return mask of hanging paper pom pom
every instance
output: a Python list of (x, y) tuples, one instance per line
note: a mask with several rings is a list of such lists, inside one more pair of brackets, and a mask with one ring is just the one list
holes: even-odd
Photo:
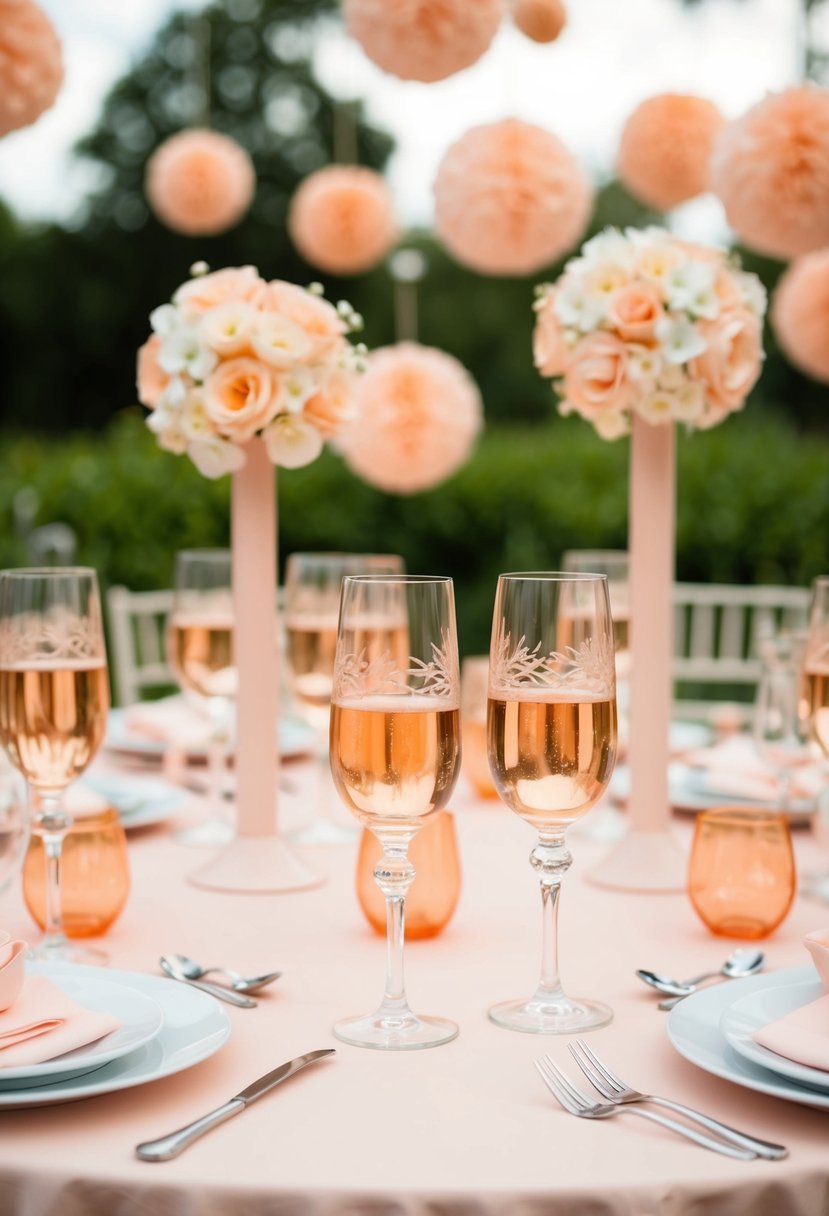
[(436, 230), (456, 260), (480, 273), (498, 275), (524, 275), (540, 270), (565, 253), (582, 236), (592, 209), (592, 191), (585, 174), (573, 156), (553, 134), (520, 120), (511, 119), (470, 129), (444, 155), (434, 184)]
[(503, 0), (343, 0), (343, 11), (347, 32), (359, 42), (366, 55), (382, 69), (402, 79), (432, 82), (443, 79), (473, 64), (488, 48), (499, 26), (503, 13)]
[(789, 360), (808, 375), (823, 382), (829, 382), (829, 249), (824, 249), (803, 256), (792, 263), (780, 280), (774, 295), (771, 316), (772, 325), (781, 348)]
[(526, 36), (537, 43), (549, 43), (557, 38), (566, 24), (566, 11), (561, 0), (514, 0), (513, 17), (516, 26)]
[(169, 228), (187, 235), (216, 235), (235, 225), (246, 212), (253, 198), (256, 178), (252, 162), (246, 151), (231, 137), (206, 129), (194, 129), (181, 132), (169, 138), (157, 148), (148, 162), (145, 187), (148, 200), (158, 219)]
[(712, 187), (724, 204), (729, 222), (745, 245), (768, 255), (786, 259), (829, 245), (829, 90), (805, 85), (768, 96), (738, 120), (727, 125), (715, 145), (712, 162)]
[(311, 174), (301, 183), (292, 200), (288, 218), (289, 232), (299, 252), (305, 260), (323, 270), (342, 275), (362, 272), (371, 269), (387, 254), (397, 239), (391, 191), (381, 175), (367, 168), (344, 165), (332, 165)]
[(648, 206), (666, 211), (708, 190), (711, 155), (715, 139), (725, 125), (725, 119), (716, 105), (707, 99), (689, 95), (663, 94), (646, 99), (632, 112), (623, 129), (617, 166), (620, 179), (631, 194)]
[(48, 16), (31, 0), (0, 0), (0, 136), (31, 124), (53, 104), (63, 80), (63, 68), (60, 42)]
[(342, 433), (339, 444), (349, 468), (366, 482), (390, 493), (409, 494), (429, 489), (449, 477), (465, 462), (482, 422), (482, 404), (479, 390), (465, 368), (453, 357), (437, 349), (408, 341), (374, 351), (368, 358), (368, 367), (356, 384), (356, 414), (359, 422)]

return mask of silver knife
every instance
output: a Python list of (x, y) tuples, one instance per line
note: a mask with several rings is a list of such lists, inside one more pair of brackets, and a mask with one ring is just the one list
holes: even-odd
[(137, 1144), (135, 1151), (139, 1159), (147, 1161), (166, 1161), (178, 1156), (184, 1149), (206, 1132), (242, 1111), (250, 1104), (309, 1064), (335, 1053), (335, 1049), (328, 1048), (310, 1052), (285, 1063), (258, 1079), (223, 1105), (182, 1128), (158, 1139)]

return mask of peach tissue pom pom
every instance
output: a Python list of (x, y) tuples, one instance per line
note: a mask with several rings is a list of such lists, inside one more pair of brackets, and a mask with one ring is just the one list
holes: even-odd
[(668, 93), (647, 98), (630, 114), (622, 133), (617, 166), (619, 177), (628, 191), (641, 202), (660, 211), (666, 211), (709, 190), (710, 159), (715, 139), (725, 125), (725, 119), (715, 103), (701, 97)]
[(805, 255), (792, 263), (781, 278), (774, 295), (771, 316), (771, 323), (782, 350), (792, 363), (808, 375), (820, 381), (829, 382), (829, 248)]
[(322, 270), (341, 275), (368, 271), (384, 258), (398, 238), (391, 191), (381, 175), (370, 169), (347, 165), (331, 165), (308, 176), (300, 185), (291, 202), (288, 218), (288, 227), (292, 239), (302, 257), (308, 262)]
[(479, 390), (465, 368), (453, 357), (437, 349), (408, 341), (376, 350), (369, 356), (367, 370), (356, 382), (355, 414), (359, 421), (341, 434), (338, 444), (350, 469), (368, 483), (388, 493), (411, 494), (429, 489), (449, 477), (465, 462), (482, 424), (482, 404)]
[(453, 256), (462, 264), (481, 273), (495, 275), (527, 275), (557, 260), (581, 238), (592, 209), (592, 189), (578, 162), (554, 134), (520, 120), (510, 119), (470, 129), (444, 153), (434, 185), (436, 230)]
[(54, 28), (46, 14), (32, 0), (0, 0), (0, 136), (34, 123), (54, 102), (63, 80), (63, 67), (60, 43)]
[(715, 145), (712, 163), (712, 187), (724, 204), (729, 223), (747, 247), (784, 260), (829, 245), (829, 90), (807, 85), (768, 95), (738, 120), (727, 125)]
[(347, 31), (361, 46), (367, 57), (385, 71), (402, 79), (426, 82), (441, 80), (475, 63), (488, 48), (498, 29), (503, 13), (503, 0), (343, 0), (343, 13)]
[(513, 19), (516, 26), (525, 36), (538, 43), (550, 43), (558, 37), (566, 23), (566, 10), (561, 0), (514, 0)]
[(175, 134), (158, 147), (148, 162), (145, 187), (148, 200), (158, 219), (169, 228), (186, 235), (217, 235), (238, 223), (249, 207), (255, 190), (255, 173), (249, 154), (232, 138), (208, 129), (192, 129)]

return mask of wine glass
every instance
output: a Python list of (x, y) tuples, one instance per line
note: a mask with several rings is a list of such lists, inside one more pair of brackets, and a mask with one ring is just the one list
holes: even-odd
[(801, 709), (801, 674), (802, 658), (795, 635), (784, 634), (766, 644), (755, 701), (753, 724), (753, 737), (755, 748), (765, 763), (774, 771), (777, 783), (776, 804), (781, 812), (788, 813), (790, 809), (793, 769), (806, 761), (807, 755), (803, 716)]
[(225, 786), (231, 734), (233, 704), (237, 689), (237, 673), (234, 660), (233, 630), (234, 624), (231, 552), (224, 549), (182, 550), (176, 555), (173, 606), (167, 625), (168, 661), (182, 689), (198, 695), (205, 707), (210, 724), (210, 735), (207, 754), (210, 815), (202, 824), (179, 833), (178, 839), (187, 844), (218, 846), (232, 839), (233, 830), (225, 810)]
[(606, 788), (614, 766), (617, 741), (614, 648), (607, 579), (599, 574), (521, 573), (499, 576), (494, 610), (490, 662), (488, 721), (488, 754), (494, 782), (504, 802), (538, 832), (539, 839), (529, 858), (541, 884), (543, 924), (542, 968), (538, 988), (529, 999), (501, 1003), (488, 1010), (492, 1022), (509, 1029), (539, 1033), (569, 1033), (601, 1026), (612, 1020), (612, 1011), (602, 1003), (567, 997), (558, 978), (557, 921), (560, 882), (573, 859), (565, 846), (565, 829), (593, 806)]
[(630, 629), (629, 556), (625, 550), (568, 550), (562, 556), (562, 567), (565, 572), (602, 574), (607, 577), (613, 629), (617, 684), (617, 704), (620, 739), (626, 737), (627, 714), (629, 707), (629, 685), (631, 668)]
[[(452, 579), (443, 577), (389, 576), (357, 576), (344, 578), (337, 639), (330, 727), (330, 762), (335, 784), (348, 810), (377, 836), (384, 852), (373, 873), (386, 901), (387, 967), (384, 997), (373, 1014), (341, 1020), (333, 1032), (342, 1041), (363, 1047), (398, 1050), (430, 1047), (450, 1041), (459, 1033), (456, 1024), (445, 1019), (415, 1015), (408, 1006), (403, 980), (404, 900), (416, 873), (407, 855), (409, 844), (428, 818), (445, 806), (457, 779), (460, 757), (459, 669)], [(377, 630), (366, 624), (379, 620), (385, 623)]]
[[(804, 661), (805, 701), (804, 713), (811, 745), (820, 752), (825, 762), (829, 757), (829, 576), (820, 576), (813, 581)], [(825, 903), (829, 903), (829, 874), (805, 876), (802, 890)], [(829, 789), (823, 788), (817, 798), (816, 819), (820, 836), (825, 836), (829, 812)]]
[(104, 962), (103, 952), (70, 944), (63, 931), (60, 882), (61, 845), (73, 821), (63, 802), (66, 788), (86, 769), (104, 738), (110, 697), (99, 591), (95, 571), (87, 568), (34, 568), (0, 571), (0, 739), (13, 764), (28, 782), (33, 831), (42, 838), (46, 865), (46, 912), (44, 937), (32, 952), (34, 957), (56, 961)]
[(401, 575), (404, 571), (403, 559), (398, 555), (298, 552), (288, 556), (285, 573), (285, 621), (286, 665), (289, 682), (299, 711), (314, 729), (316, 738), (316, 759), (319, 776), (316, 797), (317, 817), (309, 824), (292, 835), (292, 839), (303, 844), (336, 844), (355, 840), (359, 832), (350, 824), (341, 825), (331, 817), (328, 741), (331, 695), (342, 579), (348, 575), (371, 574)]

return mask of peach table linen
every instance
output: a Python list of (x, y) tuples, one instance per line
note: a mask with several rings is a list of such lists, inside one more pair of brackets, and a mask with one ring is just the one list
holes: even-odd
[[(612, 1024), (590, 1036), (590, 1043), (635, 1084), (678, 1099), (791, 1148), (788, 1161), (733, 1162), (675, 1138), (654, 1125), (623, 1115), (598, 1124), (578, 1120), (560, 1111), (533, 1071), (532, 1059), (547, 1051), (572, 1072), (564, 1040), (506, 1032), (488, 1022), (484, 1010), (496, 1000), (527, 995), (537, 976), (540, 896), (527, 859), (535, 836), (500, 804), (475, 800), (465, 785), (454, 800), (463, 869), (463, 889), (457, 913), (443, 936), (407, 947), (407, 984), (414, 1009), (457, 1019), (460, 1038), (438, 1049), (398, 1054), (367, 1051), (336, 1043), (329, 1028), (337, 1017), (366, 1011), (380, 999), (384, 944), (366, 925), (354, 894), (355, 846), (316, 849), (312, 863), (329, 875), (326, 887), (289, 895), (230, 895), (195, 889), (184, 880), (204, 854), (174, 843), (166, 825), (130, 835), (134, 886), (126, 911), (104, 940), (114, 966), (155, 973), (161, 950), (179, 950), (206, 962), (225, 961), (249, 973), (282, 967), (284, 975), (254, 1010), (229, 1009), (234, 1033), (219, 1053), (189, 1071), (152, 1084), (68, 1105), (0, 1113), (0, 1211), (6, 1216), (664, 1216), (813, 1216), (829, 1194), (828, 1114), (749, 1091), (696, 1069), (669, 1046), (655, 997), (632, 974), (639, 965), (688, 976), (721, 961), (732, 945), (705, 932), (684, 895), (618, 894), (587, 885), (584, 878), (606, 847), (573, 832), (574, 864), (564, 883), (561, 917), (562, 967), (571, 992), (606, 999), (616, 1011)], [(170, 1131), (218, 1105), (270, 1068), (298, 1053), (328, 1046), (338, 1048), (329, 1065), (297, 1077), (166, 1164), (145, 1164), (133, 1158), (134, 1144)], [(799, 899), (787, 921), (764, 946), (770, 969), (804, 965), (803, 937), (825, 917), (821, 906)], [(16, 890), (0, 898), (0, 921), (16, 936), (32, 931)], [(307, 806), (302, 791), (279, 800), (283, 826), (297, 825)], [(803, 831), (794, 834), (803, 869), (829, 863)], [(290, 779), (310, 789), (310, 768), (293, 763)]]

